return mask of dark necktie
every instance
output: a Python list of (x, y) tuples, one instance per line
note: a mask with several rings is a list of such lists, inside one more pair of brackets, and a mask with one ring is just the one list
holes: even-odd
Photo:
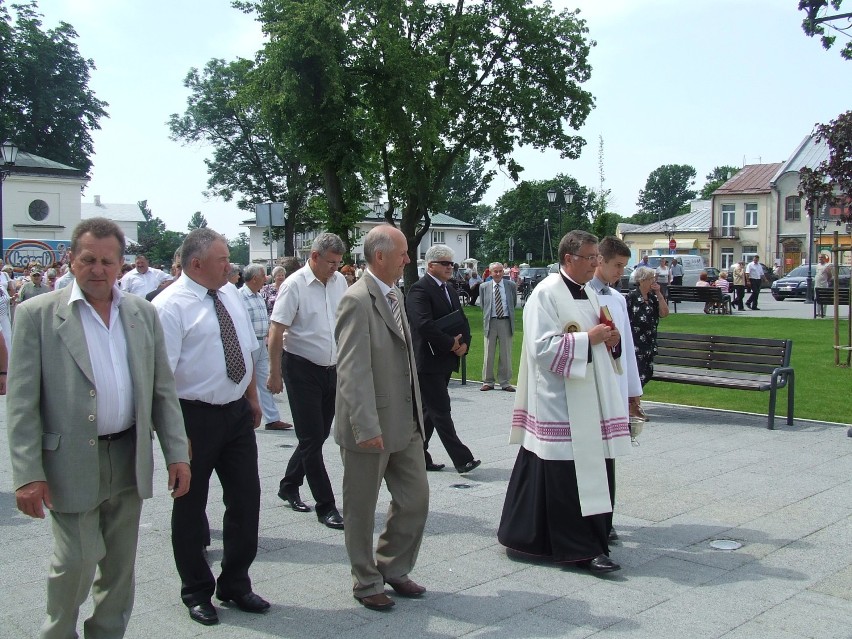
[(447, 288), (446, 283), (442, 283), (440, 286), (444, 294), (446, 300), (451, 310), (453, 307), (452, 302)]
[(495, 316), (498, 318), (502, 318), (504, 315), (504, 311), (501, 292), (501, 288), (499, 284), (495, 282), (494, 286), (495, 304)]
[(208, 290), (208, 295), (212, 297), (221, 335), (228, 378), (235, 383), (239, 384), (245, 375), (246, 371), (245, 363), (235, 328), (231, 317), (224, 305), (219, 298), (217, 290)]

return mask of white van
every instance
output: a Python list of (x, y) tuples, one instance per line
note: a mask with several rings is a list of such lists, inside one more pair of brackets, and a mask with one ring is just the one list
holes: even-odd
[[(648, 267), (655, 269), (659, 267), (662, 260), (666, 259), (670, 268), (672, 263), (672, 259), (678, 259), (684, 269), (683, 282), (683, 286), (695, 286), (699, 278), (700, 273), (705, 270), (706, 266), (702, 257), (697, 255), (681, 254), (676, 255), (648, 255)], [(634, 274), (635, 268), (643, 265), (641, 261), (634, 266)], [(631, 283), (635, 281), (631, 274)]]

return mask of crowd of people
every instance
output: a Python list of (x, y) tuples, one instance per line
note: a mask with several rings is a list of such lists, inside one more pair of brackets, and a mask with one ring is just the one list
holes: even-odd
[[(8, 389), (7, 420), (17, 506), (27, 516), (51, 519), (55, 543), (48, 574), (45, 638), (75, 636), (80, 606), (91, 592), (95, 607), (83, 626), (86, 635), (122, 637), (133, 606), (134, 567), (142, 501), (153, 494), (153, 434), (163, 452), (172, 499), (171, 540), (181, 599), (193, 621), (208, 626), (219, 622), (214, 599), (248, 613), (264, 613), (271, 604), (253, 589), (250, 571), (257, 553), (261, 487), (255, 429), (293, 430), (298, 443), (276, 487), (278, 496), (294, 513), (315, 513), (318, 524), (342, 532), (350, 564), (354, 600), (370, 610), (389, 610), (395, 603), (385, 586), (401, 597), (421, 597), (427, 589), (412, 578), (429, 511), (429, 472), (444, 472), (431, 437), (436, 432), (455, 472), (466, 475), (482, 464), (454, 424), (448, 383), (472, 345), (472, 331), (459, 297), (460, 282), (474, 282), (482, 310), (482, 390), (514, 393), (509, 440), (520, 446), (508, 486), (497, 536), (510, 552), (580, 566), (597, 575), (621, 569), (609, 556), (618, 535), (612, 524), (616, 489), (615, 459), (630, 452), (631, 420), (647, 418), (639, 400), (653, 373), (657, 326), (668, 313), (664, 287), (680, 275), (639, 266), (635, 275), (637, 286), (625, 299), (618, 286), (632, 251), (620, 240), (572, 230), (559, 243), (559, 270), (536, 285), (525, 304), (520, 370), (513, 386), (512, 352), (518, 299), (517, 267), (494, 262), (482, 273), (460, 271), (451, 247), (433, 244), (425, 254), (425, 273), (403, 295), (398, 283), (409, 260), (406, 236), (392, 225), (377, 226), (364, 237), (364, 264), (344, 266), (345, 243), (336, 234), (318, 234), (304, 265), (289, 257), (270, 272), (258, 264), (234, 268), (225, 238), (208, 227), (190, 231), (168, 270), (153, 268), (141, 254), (122, 276), (125, 239), (119, 227), (103, 217), (83, 221), (72, 234), (67, 285), (41, 284), (41, 270), (33, 267), (20, 289), (14, 333), (7, 325), (14, 284), (0, 280), (0, 330), (12, 341), (0, 340), (0, 393)], [(216, 576), (204, 553), (211, 537), (207, 509), (210, 479), (215, 471), (223, 486), (222, 567)], [(341, 486), (333, 486), (322, 454), (333, 425), (344, 468)], [(372, 538), (379, 492), (383, 482), (392, 497), (377, 545)], [(293, 424), (282, 421), (274, 396), (286, 392)]]

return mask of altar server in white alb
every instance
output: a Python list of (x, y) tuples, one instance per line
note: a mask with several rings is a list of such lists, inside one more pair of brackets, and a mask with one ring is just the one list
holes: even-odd
[[(599, 303), (609, 308), (613, 321), (621, 336), (621, 360), (622, 374), (618, 376), (621, 398), (629, 415), (639, 415), (639, 399), (643, 393), (638, 370), (632, 333), (625, 298), (619, 291), (619, 284), (631, 255), (631, 251), (627, 244), (617, 238), (610, 236), (604, 238), (598, 245), (600, 257), (594, 276), (588, 285), (598, 296)], [(610, 457), (606, 459), (611, 501), (614, 509), (615, 505), (616, 480), (614, 459)], [(607, 519), (608, 540), (612, 542), (618, 540), (618, 536), (612, 525), (612, 512)], [(608, 452), (614, 452), (609, 447)]]
[(560, 272), (549, 276), (535, 288), (524, 309), (524, 337), (510, 441), (521, 445), (508, 487), (498, 534), (499, 541), (510, 549), (522, 553), (585, 566), (593, 573), (607, 573), (621, 568), (608, 557), (607, 516), (613, 512), (605, 460), (631, 451), (627, 411), (619, 388), (621, 334), (612, 322), (605, 322), (597, 294), (588, 286), (600, 258), (596, 237), (583, 231), (571, 231), (559, 242)]

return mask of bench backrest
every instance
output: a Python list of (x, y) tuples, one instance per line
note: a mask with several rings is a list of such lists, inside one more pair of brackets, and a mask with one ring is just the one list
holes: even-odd
[[(815, 288), (815, 295), (817, 303), (822, 304), (834, 304), (834, 288)], [(838, 289), (838, 304), (849, 304), (849, 289), (845, 288)]]
[(681, 366), (709, 370), (742, 372), (769, 375), (777, 368), (789, 366), (792, 346), (792, 340), (659, 332), (657, 338), (658, 353), (653, 361), (658, 365)]
[(723, 297), (723, 293), (721, 289), (714, 287), (669, 286), (668, 297), (669, 301), (681, 302), (686, 301), (711, 302), (721, 302)]

